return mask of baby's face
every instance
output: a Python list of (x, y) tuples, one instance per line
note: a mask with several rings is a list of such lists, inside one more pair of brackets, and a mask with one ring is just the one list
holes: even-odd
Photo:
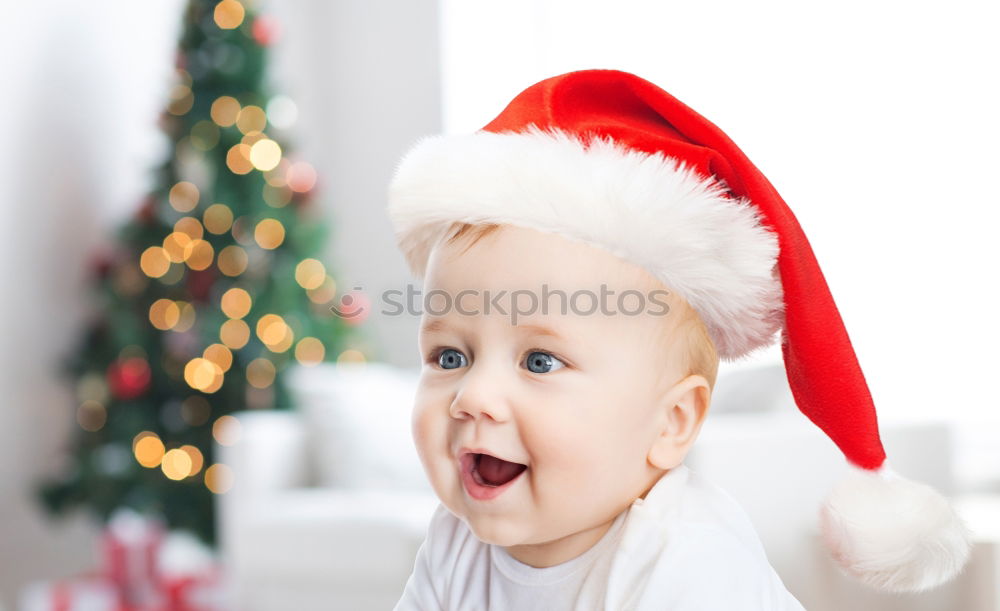
[[(445, 299), (431, 296), (423, 317), (419, 341), (423, 365), (412, 421), (414, 438), (423, 467), (443, 505), (465, 521), (480, 540), (523, 552), (522, 558), (565, 558), (575, 535), (599, 529), (646, 492), (665, 471), (648, 462), (649, 450), (664, 428), (664, 393), (682, 377), (662, 339), (671, 327), (677, 298), (643, 269), (626, 262), (599, 248), (529, 229), (509, 226), (485, 237), (464, 253), (465, 239), (435, 247), (428, 264), (423, 294), (441, 290), (449, 294), (452, 308), (444, 312)], [(589, 314), (594, 298), (580, 295), (574, 310), (561, 311), (560, 297), (550, 297), (548, 314), (541, 313), (542, 284), (571, 296), (578, 290), (600, 298), (602, 283), (614, 294), (607, 298), (608, 311)], [(477, 450), (525, 466), (512, 482), (496, 487), (482, 484), (481, 475), (497, 483), (510, 475), (462, 456), (463, 449)], [(540, 302), (536, 312), (518, 317), (516, 327), (511, 323), (511, 290), (532, 291)], [(499, 302), (506, 314), (493, 308), (486, 314), (483, 294), (508, 291)], [(640, 291), (643, 301), (634, 294), (618, 303), (619, 294), (628, 289)], [(467, 289), (477, 290), (456, 303), (457, 294)], [(640, 315), (624, 315), (619, 308), (632, 312), (642, 307)], [(522, 312), (531, 299), (520, 297)], [(555, 335), (540, 332), (536, 327), (550, 329)]]

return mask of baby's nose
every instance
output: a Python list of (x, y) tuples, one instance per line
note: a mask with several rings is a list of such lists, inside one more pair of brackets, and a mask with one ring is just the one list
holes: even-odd
[(469, 418), (473, 419), (486, 418), (499, 422), (507, 421), (510, 417), (510, 410), (507, 395), (495, 374), (488, 371), (480, 366), (480, 371), (470, 371), (465, 375), (460, 388), (451, 405), (450, 410), (452, 417), (459, 419)]

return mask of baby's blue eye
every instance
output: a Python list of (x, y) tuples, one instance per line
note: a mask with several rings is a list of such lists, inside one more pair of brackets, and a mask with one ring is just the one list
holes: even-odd
[[(528, 355), (527, 362), (529, 370), (535, 373), (548, 373), (552, 371), (557, 370), (565, 366), (559, 359), (549, 353), (538, 351), (534, 351)], [(559, 363), (558, 367), (553, 368), (553, 363)]]
[(437, 359), (438, 365), (445, 369), (452, 369), (461, 366), (465, 360), (465, 356), (457, 350), (449, 348), (446, 348), (439, 353)]
[[(538, 351), (532, 351), (527, 357), (526, 361), (528, 370), (534, 373), (549, 373), (565, 367), (565, 363), (553, 355), (546, 352)], [(467, 358), (460, 352), (452, 348), (445, 348), (438, 352), (436, 358), (437, 363), (442, 369), (449, 370), (467, 365)]]

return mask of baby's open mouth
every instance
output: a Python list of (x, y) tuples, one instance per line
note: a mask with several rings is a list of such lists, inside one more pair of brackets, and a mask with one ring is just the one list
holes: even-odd
[(480, 485), (495, 487), (500, 486), (512, 480), (528, 467), (525, 465), (511, 462), (485, 454), (475, 454), (472, 470), (473, 479)]

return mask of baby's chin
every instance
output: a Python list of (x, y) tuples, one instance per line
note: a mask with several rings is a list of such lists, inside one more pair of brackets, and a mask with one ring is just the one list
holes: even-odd
[(533, 543), (532, 538), (524, 529), (524, 525), (513, 524), (508, 518), (473, 514), (462, 518), (468, 525), (474, 536), (482, 542), (503, 547), (509, 547)]

